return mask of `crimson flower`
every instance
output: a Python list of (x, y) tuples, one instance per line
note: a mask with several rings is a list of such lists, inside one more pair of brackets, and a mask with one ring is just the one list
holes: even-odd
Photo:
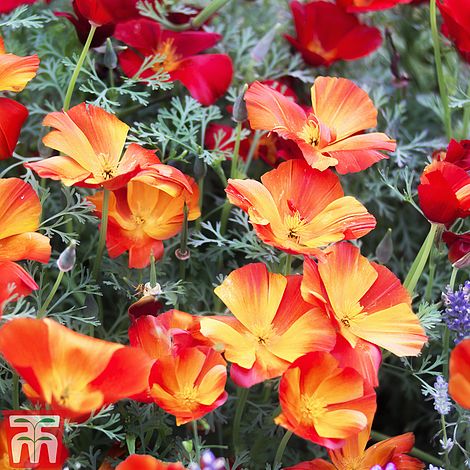
[(438, 1), (437, 3), (444, 21), (441, 30), (445, 36), (454, 42), (455, 46), (463, 58), (470, 63), (470, 3), (466, 0), (443, 0), (442, 2)]
[(140, 16), (137, 7), (138, 0), (75, 0), (78, 12), (90, 22), (96, 26), (101, 26), (110, 23), (116, 23), (129, 20)]
[(449, 231), (443, 232), (442, 241), (447, 245), (448, 251), (448, 257), (453, 266), (460, 269), (464, 268), (470, 265), (470, 232), (465, 233), (461, 234), (457, 234)]
[(323, 1), (314, 1), (307, 3), (301, 3), (296, 0), (290, 4), (294, 19), (297, 38), (287, 35), (286, 39), (299, 51), (306, 62), (314, 66), (324, 65), (328, 66), (339, 60), (354, 60), (368, 55), (378, 48), (382, 41), (380, 31), (376, 28), (361, 24), (355, 15), (348, 13), (337, 5)]
[(349, 12), (361, 12), (383, 10), (388, 9), (394, 7), (399, 4), (406, 4), (411, 2), (411, 0), (336, 0), (338, 5), (342, 7)]
[[(119, 55), (119, 62), (125, 74), (132, 77), (140, 72), (140, 78), (145, 79), (162, 70), (168, 73), (171, 81), (180, 81), (189, 91), (194, 98), (204, 105), (211, 105), (226, 92), (232, 80), (233, 72), (233, 66), (230, 57), (225, 54), (199, 54), (203, 51), (214, 46), (222, 38), (219, 34), (200, 31), (174, 32), (162, 29), (158, 23), (147, 19), (140, 19), (131, 21), (118, 25), (115, 33), (115, 37), (130, 47)], [(151, 68), (141, 71), (142, 65), (146, 58), (154, 58), (154, 62)]]

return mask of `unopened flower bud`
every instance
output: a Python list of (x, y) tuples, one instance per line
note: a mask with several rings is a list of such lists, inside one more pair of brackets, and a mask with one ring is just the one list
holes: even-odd
[(110, 39), (108, 38), (106, 42), (104, 57), (103, 61), (106, 68), (113, 70), (117, 67), (118, 61), (117, 56), (112, 43)]
[(162, 294), (162, 290), (160, 284), (156, 283), (154, 287), (151, 287), (150, 283), (148, 282), (144, 285), (143, 294), (145, 296), (154, 296), (152, 297), (157, 298)]
[(247, 109), (244, 97), (245, 97), (245, 93), (248, 87), (249, 86), (245, 85), (241, 93), (239, 94), (234, 103), (232, 115), (233, 116), (233, 120), (240, 123), (246, 121), (248, 116)]
[(57, 265), (60, 271), (65, 272), (71, 271), (75, 263), (76, 259), (76, 242), (72, 241), (68, 247), (61, 253), (57, 261)]
[(276, 35), (279, 24), (276, 25), (276, 26), (266, 33), (251, 51), (250, 55), (253, 60), (257, 63), (261, 63), (265, 58), (269, 51), (273, 43), (273, 41)]
[(385, 264), (389, 262), (392, 256), (393, 252), (393, 242), (391, 234), (393, 230), (388, 229), (386, 233), (382, 239), (377, 246), (376, 251), (376, 256), (378, 260), (381, 264)]

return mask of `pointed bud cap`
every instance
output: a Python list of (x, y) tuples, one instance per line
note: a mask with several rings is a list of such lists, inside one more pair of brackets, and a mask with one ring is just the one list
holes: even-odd
[(68, 247), (61, 253), (57, 261), (57, 265), (60, 271), (65, 272), (71, 271), (74, 266), (76, 259), (76, 242), (72, 241)]

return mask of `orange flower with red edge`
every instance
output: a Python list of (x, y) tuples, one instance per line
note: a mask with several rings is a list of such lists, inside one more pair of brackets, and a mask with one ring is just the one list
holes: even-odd
[(299, 436), (330, 449), (336, 449), (344, 445), (345, 440), (356, 435), (367, 427), (372, 420), (376, 409), (376, 397), (373, 389), (358, 372), (350, 368), (341, 368), (338, 362), (331, 354), (323, 352), (311, 352), (295, 361), (282, 376), (279, 388), (279, 399), (282, 411), (280, 415), (275, 419), (275, 423), (291, 431)]
[(397, 470), (423, 470), (424, 464), (420, 461), (406, 454), (412, 450), (414, 443), (414, 435), (409, 433), (386, 439), (366, 449), (370, 433), (370, 428), (366, 428), (357, 435), (348, 439), (342, 448), (335, 450), (330, 450), (329, 453), (332, 463), (330, 463), (322, 459), (317, 459), (307, 462), (303, 462), (285, 469), (286, 470), (349, 470), (353, 468), (356, 470), (369, 470), (378, 466), (385, 470), (388, 464), (394, 464), (393, 468)]
[(185, 467), (181, 463), (165, 462), (159, 460), (149, 455), (142, 455), (135, 454), (131, 455), (117, 466), (115, 470), (185, 470)]
[(214, 347), (223, 349), (226, 360), (232, 363), (230, 374), (235, 383), (244, 387), (249, 387), (257, 383), (280, 376), (297, 358), (311, 351), (330, 351), (335, 343), (335, 334), (331, 323), (327, 316), (317, 308), (313, 307), (302, 300), (300, 290), (301, 276), (285, 276), (269, 272), (264, 264), (257, 263), (247, 265), (232, 272), (214, 292), (226, 305), (233, 316), (222, 316), (204, 317), (200, 319), (201, 333), (214, 343)]
[(382, 132), (364, 133), (365, 129), (377, 126), (377, 110), (366, 92), (349, 80), (343, 78), (327, 77), (317, 77), (311, 90), (312, 112), (307, 112), (300, 106), (273, 89), (258, 82), (252, 84), (245, 95), (249, 121), (252, 129), (272, 131), (285, 139), (292, 140), (298, 147), (309, 165), (322, 171), (334, 165), (340, 174), (364, 170), (381, 159), (388, 158), (381, 151), (395, 151), (395, 141)]
[(463, 408), (470, 409), (470, 338), (462, 340), (452, 351), (450, 356), (449, 371), (449, 392), (452, 398)]
[(22, 57), (6, 52), (4, 42), (2, 37), (0, 37), (0, 90), (4, 91), (21, 92), (26, 86), (29, 81), (35, 77), (39, 66), (39, 59), (37, 55)]
[(21, 295), (28, 295), (38, 287), (29, 273), (14, 262), (22, 260), (31, 260), (45, 263), (49, 261), (51, 250), (50, 242), (47, 237), (36, 232), (39, 227), (42, 208), (38, 196), (29, 184), (17, 178), (0, 179), (0, 219), (2, 223), (0, 227), (0, 314), (7, 301), (12, 300)]
[(337, 5), (323, 1), (311, 1), (303, 4), (298, 1), (291, 1), (290, 6), (294, 19), (297, 38), (285, 34), (286, 39), (300, 52), (305, 62), (314, 66), (324, 65), (328, 66), (339, 60), (354, 60), (367, 56), (379, 47), (382, 41), (380, 31), (376, 28), (361, 24), (355, 15), (348, 13), (342, 8)]
[(122, 155), (128, 132), (130, 128), (115, 116), (96, 106), (82, 103), (65, 112), (54, 112), (47, 115), (43, 122), (43, 126), (49, 126), (54, 129), (44, 137), (43, 141), (46, 146), (58, 151), (63, 155), (51, 157), (24, 165), (36, 172), (40, 177), (61, 180), (64, 185), (68, 186), (75, 185), (91, 187), (103, 187), (113, 190), (124, 186), (130, 179), (147, 166), (160, 163), (154, 152), (146, 149), (136, 144), (130, 144)]
[(344, 241), (325, 250), (326, 259), (315, 262), (306, 258), (304, 265), (304, 276), (301, 288), (304, 299), (323, 310), (335, 324), (339, 333), (354, 347), (362, 340), (374, 344), (390, 351), (398, 356), (417, 356), (428, 339), (411, 307), (411, 297), (395, 275), (385, 267), (372, 262), (360, 254), (360, 249)]
[[(164, 250), (163, 241), (176, 235), (181, 231), (184, 219), (184, 204), (188, 207), (188, 220), (195, 220), (200, 216), (198, 187), (193, 180), (184, 176), (181, 172), (167, 165), (156, 165), (147, 171), (142, 172), (128, 183), (126, 187), (111, 192), (109, 204), (109, 217), (106, 241), (109, 257), (114, 258), (129, 251), (129, 268), (143, 268), (149, 265), (151, 254), (157, 259), (162, 258)], [(101, 192), (88, 198), (96, 207), (96, 212), (102, 213), (103, 196)]]
[(224, 404), (227, 399), (227, 394), (225, 390), (227, 375), (226, 363), (219, 352), (207, 347), (187, 347), (178, 349), (171, 354), (158, 359), (153, 366), (149, 377), (150, 395), (156, 404), (168, 413), (176, 416), (176, 425), (181, 425), (200, 418)]
[(261, 178), (262, 183), (252, 180), (229, 179), (226, 191), (229, 201), (249, 214), (250, 220), (259, 236), (264, 242), (291, 253), (320, 254), (319, 248), (338, 241), (359, 238), (370, 232), (376, 225), (375, 219), (362, 204), (352, 197), (345, 197), (338, 177), (329, 170), (321, 172), (312, 168), (304, 160), (291, 160), (280, 164), (278, 168), (264, 174)]
[(418, 187), (419, 204), (424, 214), (431, 222), (444, 224), (448, 226), (452, 225), (458, 218), (465, 218), (470, 216), (470, 177), (464, 169), (454, 164), (447, 161), (436, 161), (426, 167), (422, 175)]
[(23, 391), (31, 400), (51, 407), (67, 418), (80, 418), (109, 404), (143, 393), (148, 387), (148, 378), (152, 361), (142, 350), (86, 336), (75, 332), (50, 319), (19, 318), (6, 323), (0, 330), (0, 352), (4, 358), (24, 380)]
[(180, 348), (204, 345), (209, 347), (212, 343), (200, 333), (200, 326), (199, 317), (175, 309), (163, 313), (157, 316), (148, 315), (144, 315), (137, 318), (132, 322), (128, 332), (130, 343), (133, 346), (142, 348), (152, 359), (157, 359), (170, 354)]

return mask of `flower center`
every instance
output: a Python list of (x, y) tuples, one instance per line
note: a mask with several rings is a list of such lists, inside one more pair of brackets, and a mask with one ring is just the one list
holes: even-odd
[(100, 161), (101, 167), (101, 176), (103, 180), (108, 180), (113, 178), (117, 173), (117, 169), (115, 165), (109, 161), (109, 155), (101, 153), (98, 156)]
[(291, 214), (284, 216), (284, 224), (287, 230), (287, 237), (297, 243), (300, 243), (301, 234), (303, 229), (307, 222), (300, 214), (297, 210)]
[(309, 396), (303, 395), (301, 398), (300, 411), (303, 421), (307, 423), (312, 423), (326, 412), (326, 403), (324, 400), (317, 398), (313, 396)]
[(133, 219), (136, 225), (143, 225), (145, 223), (145, 219), (143, 217), (135, 215), (132, 215)]
[(258, 327), (254, 328), (251, 332), (255, 339), (257, 343), (261, 346), (268, 346), (275, 333), (275, 332), (270, 324), (269, 326)]
[(197, 396), (198, 392), (197, 388), (191, 385), (186, 385), (188, 386), (183, 387), (180, 391), (175, 394), (175, 397), (182, 402), (185, 407), (192, 409), (197, 403)]
[(304, 126), (302, 130), (298, 135), (300, 138), (310, 145), (315, 146), (317, 145), (320, 139), (320, 132), (318, 124), (310, 118)]
[(174, 39), (170, 38), (163, 42), (158, 48), (155, 52), (155, 55), (161, 56), (161, 59), (157, 60), (153, 66), (153, 70), (158, 71), (162, 69), (168, 73), (173, 71), (178, 68), (180, 60), (182, 56), (176, 52), (176, 48), (174, 44)]

